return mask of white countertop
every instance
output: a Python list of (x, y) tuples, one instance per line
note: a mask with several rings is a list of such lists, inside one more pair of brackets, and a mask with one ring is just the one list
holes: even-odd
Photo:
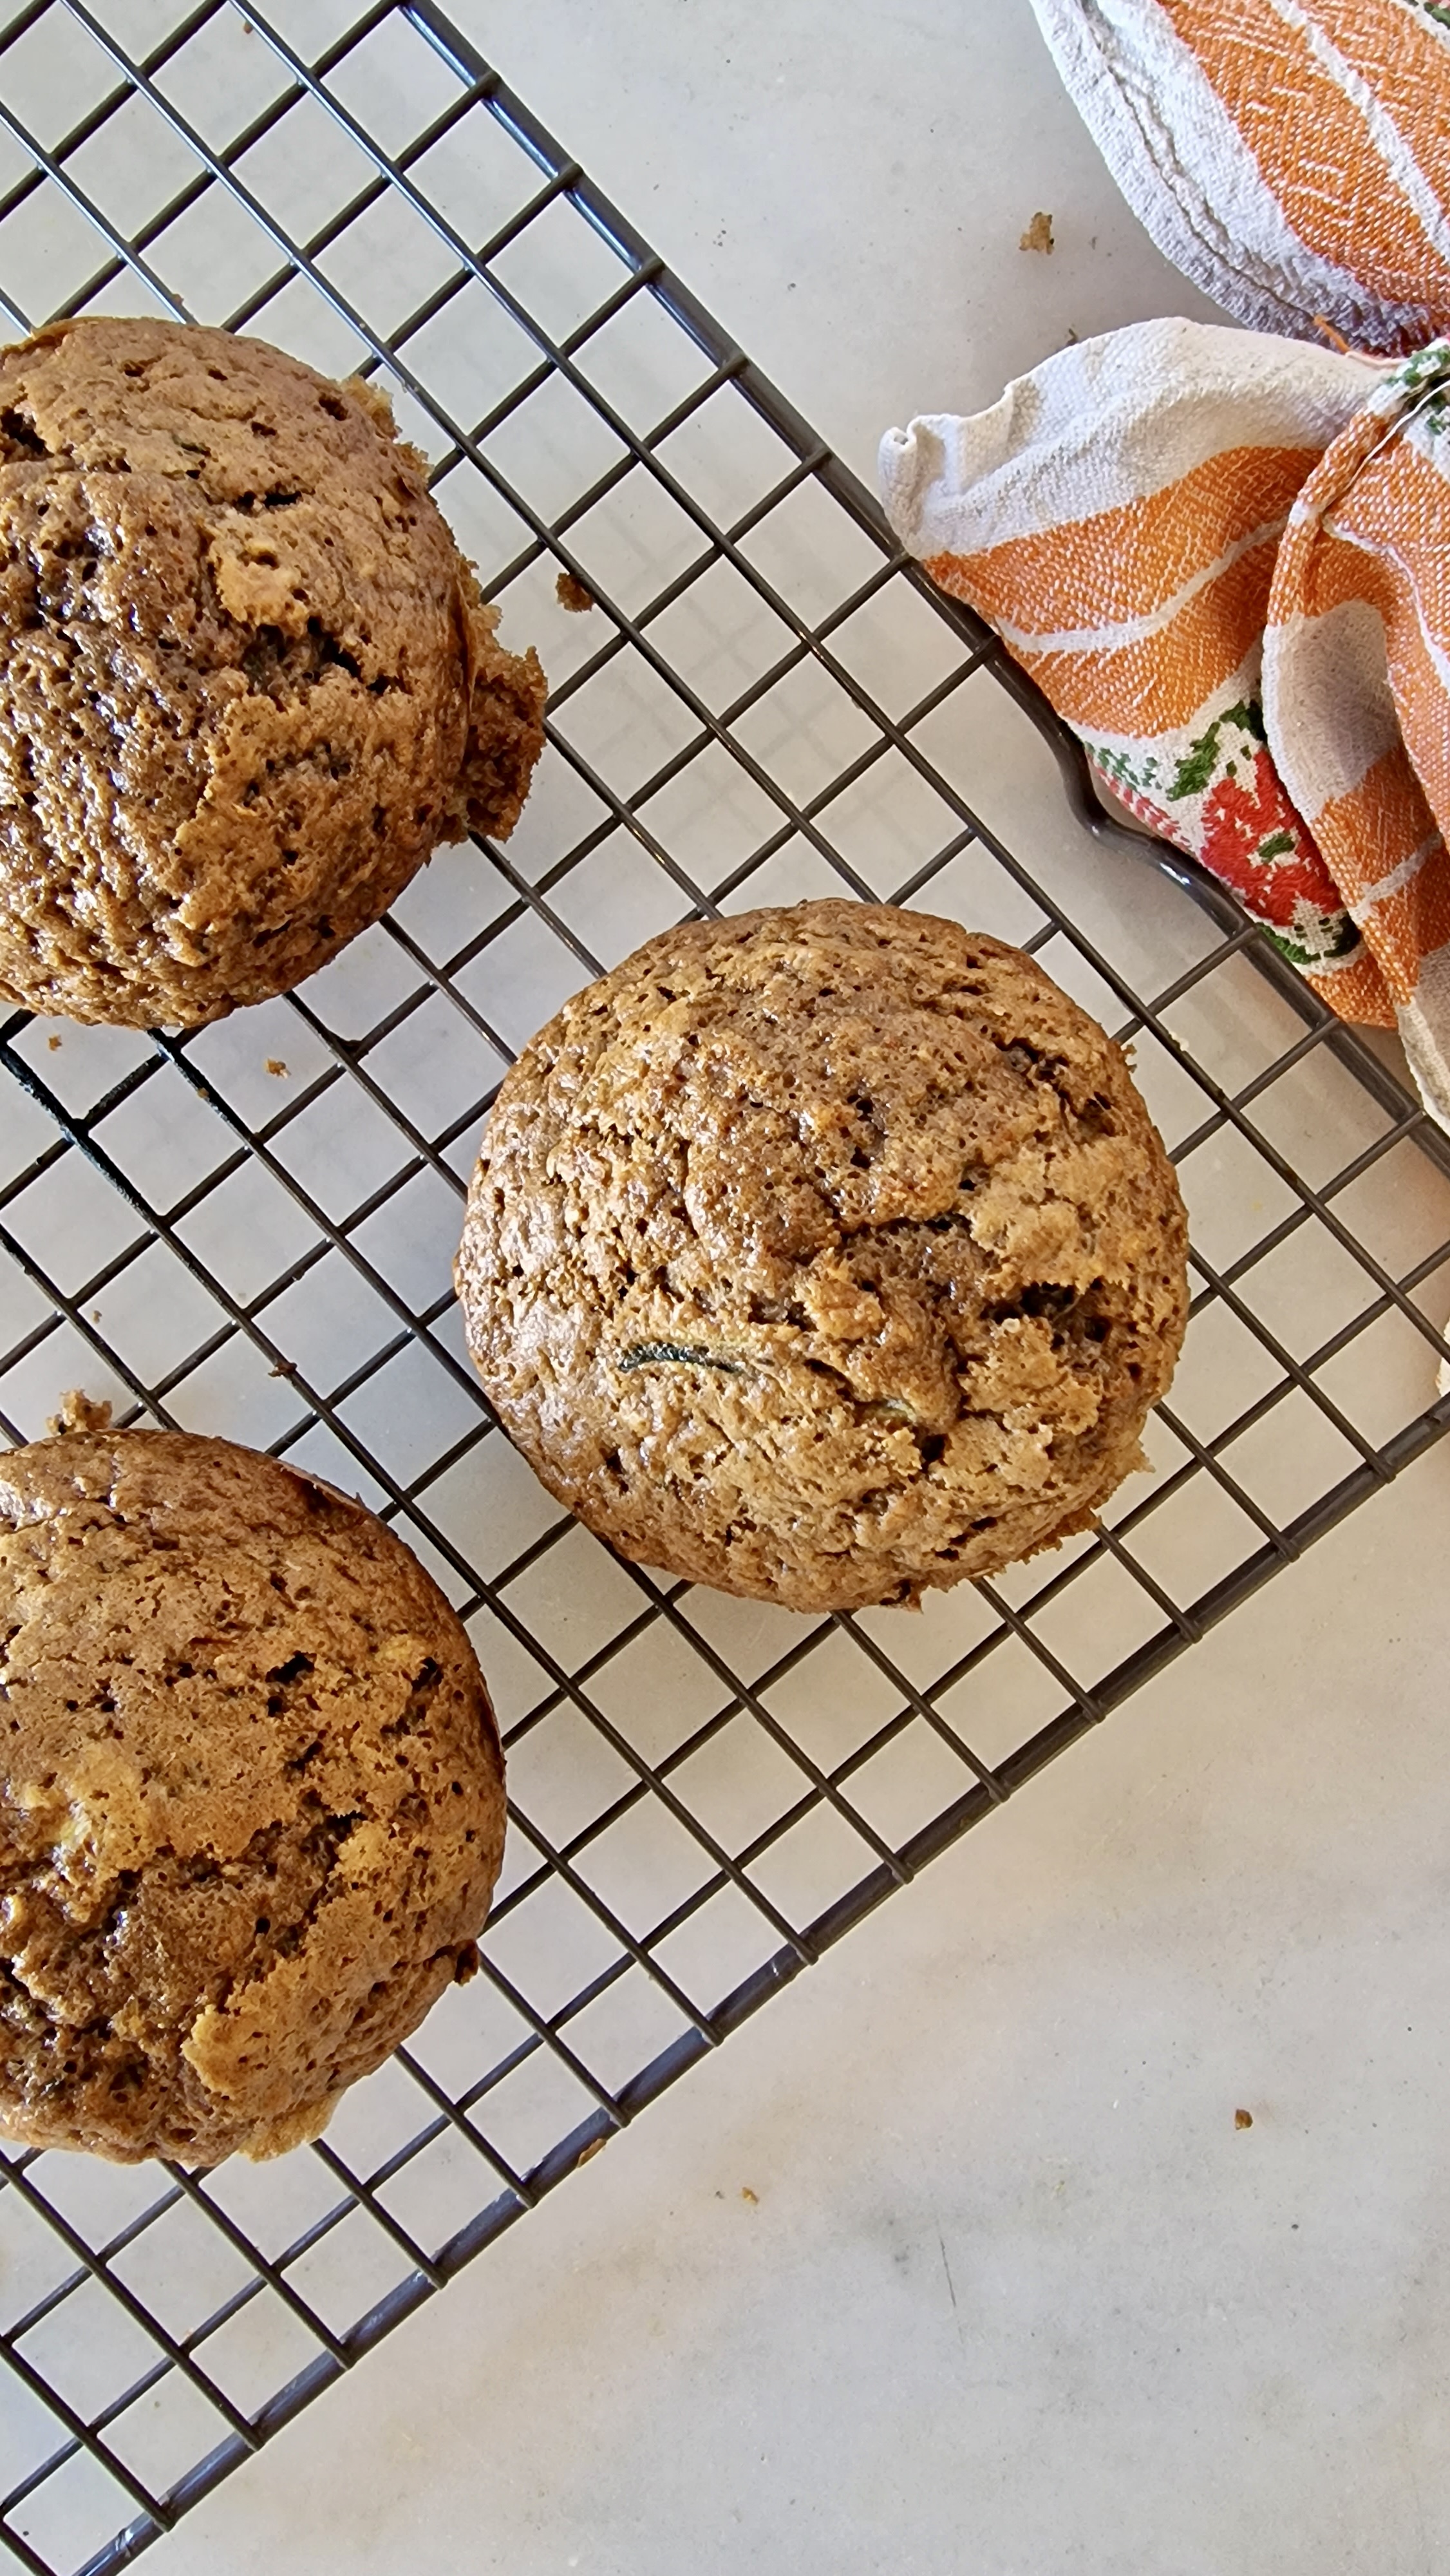
[[(1438, 1572), (1450, 1463), (1443, 1449), (1363, 1512), (869, 1921), (162, 2543), (163, 2576), (440, 2569), (450, 2576), (746, 2576), (1250, 2576), (1426, 2576), (1450, 2563), (1450, 2329), (1441, 2210), (1450, 2087), (1443, 2004), (1450, 1950), (1444, 1708), (1450, 1605)], [(1158, 259), (1120, 203), (1043, 56), (1026, 0), (455, 0), (456, 13), (510, 80), (826, 435), (865, 473), (881, 428), (919, 408), (971, 407), (1063, 339), (1161, 310), (1209, 311)], [(1038, 208), (1055, 218), (1051, 260), (1016, 247)]]
[(705, 2576), (1385, 2576), (1439, 2576), (1450, 2550), (1449, 2332), (1443, 2204), (1450, 2070), (1444, 2023), (1450, 1848), (1444, 1784), (1444, 1678), (1450, 1623), (1442, 1587), (1417, 1602), (1408, 1570), (1450, 1502), (1450, 1461), (1441, 1450), (942, 1860), (576, 2177), (161, 2546), (166, 2576), (448, 2570), (448, 2576)]

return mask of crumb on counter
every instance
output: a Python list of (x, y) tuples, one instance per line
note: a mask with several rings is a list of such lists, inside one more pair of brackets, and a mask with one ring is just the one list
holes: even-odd
[(1049, 212), (1039, 211), (1034, 213), (1028, 226), (1020, 238), (1020, 250), (1051, 254), (1055, 247), (1052, 216)]
[(63, 1044), (63, 1040), (59, 1034), (51, 1034), (47, 1039), (48, 1050), (52, 1052), (60, 1050)]
[(288, 1073), (288, 1067), (285, 1061), (277, 1058), (269, 1057), (265, 1062), (265, 1069), (268, 1075), (277, 1078), (285, 1078)]
[(559, 573), (556, 584), (556, 594), (561, 606), (570, 613), (581, 614), (593, 609), (596, 604), (594, 597), (585, 584), (566, 569)]
[(1236, 2130), (1247, 2130), (1253, 2126), (1252, 2114), (1245, 2108), (1240, 2107), (1235, 2110), (1234, 2117), (1234, 2123)]

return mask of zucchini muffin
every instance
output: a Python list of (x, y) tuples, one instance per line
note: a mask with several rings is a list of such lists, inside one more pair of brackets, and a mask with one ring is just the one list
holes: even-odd
[(429, 1575), (375, 1516), (311, 1476), (223, 1440), (96, 1428), (0, 1455), (0, 1718), (6, 1749), (0, 1792), (0, 2129), (13, 2140), (133, 2161), (157, 2154), (210, 2165), (233, 2150), (266, 2157), (318, 2134), (347, 2084), (375, 2068), (453, 1980), (471, 1974), (504, 1842), (503, 1758), (487, 1694), (469, 1639)]
[(196, 1026), (294, 987), (385, 911), (440, 842), (512, 829), (540, 746), (544, 682), (535, 655), (512, 656), (426, 486), (425, 458), (397, 438), (385, 399), (361, 381), (335, 385), (265, 342), (154, 320), (94, 318), (54, 324), (0, 357), (0, 1000), (85, 1021)]
[(1004, 1567), (1085, 1527), (1140, 1457), (1143, 1420), (1170, 1380), (1187, 1321), (1186, 1223), (1175, 1176), (1119, 1048), (1023, 953), (943, 919), (882, 907), (826, 901), (671, 929), (574, 999), (526, 1049), (499, 1091), (472, 1186), (456, 1277), (474, 1358), (501, 1421), (549, 1490), (626, 1556), (723, 1589), (815, 1612), (897, 1601)]

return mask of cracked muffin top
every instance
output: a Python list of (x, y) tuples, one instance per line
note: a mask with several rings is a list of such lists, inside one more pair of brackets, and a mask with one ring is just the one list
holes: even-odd
[(360, 381), (337, 385), (257, 339), (160, 321), (94, 318), (56, 324), (0, 355), (0, 999), (88, 1021), (195, 1026), (293, 987), (384, 911), (440, 842), (512, 828), (541, 743), (543, 680), (535, 655), (510, 655), (426, 486), (425, 459), (397, 438), (385, 400)]
[(946, 920), (885, 907), (829, 900), (671, 929), (574, 999), (524, 1052), (499, 1091), (472, 1186), (457, 1275), (474, 1359), (502, 1422), (548, 1488), (628, 1557), (724, 1589), (816, 1611), (919, 1599), (924, 1589), (995, 1571), (1084, 1527), (1140, 1457), (1140, 1432), (1176, 1361), (1187, 1316), (1186, 1221), (1174, 1174), (1118, 1046), (1023, 953)]
[(108, 1428), (71, 1434), (0, 1456), (0, 2130), (24, 2144), (212, 2164), (231, 2151), (271, 2155), (318, 2133), (346, 2084), (376, 2067), (453, 1979), (470, 1974), (503, 1846), (504, 1806), (498, 1734), (473, 1649), (448, 1603), (404, 1545), (367, 1511), (306, 1474), (223, 1440)]

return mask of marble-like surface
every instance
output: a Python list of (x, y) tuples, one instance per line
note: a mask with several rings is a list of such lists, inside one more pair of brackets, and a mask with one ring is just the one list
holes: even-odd
[[(1224, 317), (1158, 254), (1123, 203), (1060, 84), (1023, 0), (579, 0), (461, 0), (455, 16), (558, 137), (857, 470), (872, 477), (881, 429), (920, 410), (971, 410), (994, 399), (1004, 382), (1068, 340), (1168, 311), (1221, 322)], [(1052, 214), (1057, 248), (1050, 257), (1021, 252), (1020, 237), (1037, 210)]]
[(1450, 1865), (1442, 1710), (1450, 1625), (1434, 1544), (1450, 1504), (1450, 1461), (1442, 1452), (1353, 1522), (932, 1869), (570, 2183), (162, 2546), (166, 2576), (448, 2570), (448, 2576), (683, 2576), (958, 2576), (1437, 2576), (1450, 2550), (1445, 2192), (1450, 2076), (1444, 2017)]
[[(1444, 2197), (1450, 2078), (1443, 2017), (1450, 1879), (1443, 1708), (1450, 1616), (1440, 1575), (1450, 1458), (1417, 1468), (883, 1911), (507, 2239), (162, 2546), (165, 2576), (442, 2568), (451, 2576), (694, 2576), (947, 2576), (1429, 2576), (1450, 2558)], [(1026, 0), (456, 0), (483, 47), (823, 430), (865, 471), (881, 426), (918, 408), (974, 404), (1061, 339), (1157, 310), (1206, 310), (1157, 258), (1117, 199), (1042, 56)], [(1050, 261), (1017, 250), (1038, 207), (1053, 212), (1059, 247)]]

